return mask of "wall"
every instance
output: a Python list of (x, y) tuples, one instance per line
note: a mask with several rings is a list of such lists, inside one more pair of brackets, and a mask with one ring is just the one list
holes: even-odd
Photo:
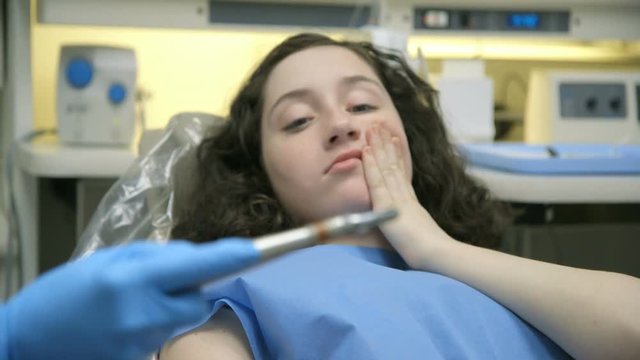
[[(168, 29), (84, 26), (40, 24), (34, 22), (32, 28), (32, 55), (34, 128), (55, 127), (55, 92), (59, 50), (63, 44), (86, 44), (127, 46), (135, 49), (139, 68), (138, 82), (140, 87), (152, 93), (147, 105), (147, 126), (151, 128), (163, 127), (173, 114), (185, 111), (202, 111), (225, 116), (230, 101), (241, 83), (256, 64), (270, 49), (291, 33), (271, 30), (239, 31), (212, 29)], [(458, 54), (454, 57), (473, 58), (478, 55), (486, 60), (486, 72), (494, 81), (496, 103), (507, 101), (507, 109), (520, 114), (523, 110), (529, 71), (533, 68), (640, 70), (640, 42), (636, 41), (624, 45), (616, 41), (603, 42), (527, 39), (523, 44), (531, 44), (534, 61), (522, 57), (523, 46), (509, 54), (505, 44), (519, 42), (508, 38), (469, 39), (456, 37), (431, 37), (419, 36), (410, 41), (410, 53), (415, 54), (415, 47), (421, 42), (426, 47), (461, 49), (485, 49), (477, 53)], [(426, 53), (430, 72), (439, 72), (442, 53)], [(501, 47), (503, 53), (495, 53), (488, 50)], [(510, 140), (520, 140), (516, 133)]]
[(131, 47), (135, 49), (138, 66), (138, 85), (152, 94), (147, 104), (146, 117), (148, 128), (156, 128), (164, 126), (173, 114), (184, 111), (201, 111), (223, 115), (242, 81), (253, 68), (257, 60), (288, 35), (282, 32), (257, 33), (236, 31), (126, 28), (34, 24), (32, 28), (32, 56), (34, 127), (39, 128), (55, 127), (55, 88), (60, 47), (65, 44), (89, 44)]

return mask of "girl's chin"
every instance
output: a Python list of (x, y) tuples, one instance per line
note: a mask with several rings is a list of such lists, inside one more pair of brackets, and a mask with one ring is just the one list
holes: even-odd
[(339, 191), (335, 195), (335, 199), (342, 207), (352, 209), (371, 209), (371, 199), (367, 185), (363, 181), (358, 183), (348, 184), (351, 186), (346, 186)]
[(333, 193), (329, 196), (324, 196), (317, 199), (317, 202), (310, 200), (305, 208), (299, 210), (306, 215), (301, 218), (308, 219), (319, 220), (339, 215), (350, 213), (355, 213), (371, 211), (372, 207), (372, 203), (367, 189), (356, 187), (342, 189), (343, 191)]
[(344, 199), (350, 201), (346, 201), (340, 206), (336, 208), (336, 213), (338, 214), (353, 213), (371, 211), (372, 209), (372, 204), (368, 195), (367, 197), (354, 198)]
[(371, 203), (368, 199), (365, 201), (354, 202), (352, 201), (348, 202), (344, 202), (340, 204), (336, 204), (336, 206), (324, 207), (324, 209), (317, 209), (318, 211), (311, 217), (316, 221), (329, 218), (335, 216), (347, 214), (352, 213), (357, 213), (371, 211), (372, 207)]

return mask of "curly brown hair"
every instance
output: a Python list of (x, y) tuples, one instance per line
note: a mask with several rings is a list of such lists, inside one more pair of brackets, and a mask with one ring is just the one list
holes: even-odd
[(463, 160), (449, 141), (438, 105), (437, 92), (411, 70), (401, 56), (378, 49), (366, 42), (337, 41), (323, 35), (306, 33), (290, 37), (272, 50), (247, 80), (232, 103), (228, 121), (202, 142), (197, 150), (196, 189), (188, 199), (189, 205), (176, 215), (172, 237), (202, 242), (229, 236), (244, 236), (253, 237), (290, 228), (296, 224), (277, 199), (261, 162), (261, 119), (265, 84), (274, 67), (291, 54), (313, 47), (330, 45), (342, 47), (352, 51), (372, 67), (389, 93), (404, 125), (413, 163), (413, 186), (420, 203), (428, 211), (443, 230), (457, 240), (489, 248), (498, 248), (503, 229), (512, 218), (510, 208), (491, 199), (487, 190), (472, 180), (465, 172)]

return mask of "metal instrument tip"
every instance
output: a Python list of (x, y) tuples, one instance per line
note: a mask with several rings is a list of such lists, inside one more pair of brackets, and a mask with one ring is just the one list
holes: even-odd
[(348, 223), (355, 227), (357, 233), (362, 233), (366, 232), (370, 230), (374, 227), (382, 223), (390, 220), (394, 218), (398, 215), (398, 211), (394, 209), (390, 209), (385, 211), (369, 212), (350, 214), (346, 216)]

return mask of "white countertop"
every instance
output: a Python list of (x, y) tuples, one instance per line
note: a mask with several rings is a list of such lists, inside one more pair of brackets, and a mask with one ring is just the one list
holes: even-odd
[[(532, 203), (640, 203), (640, 176), (560, 176), (528, 175), (499, 171), (476, 167), (468, 167), (468, 173), (487, 186), (497, 199), (513, 202)], [(55, 136), (46, 136), (32, 143), (22, 143), (18, 153), (18, 162), (21, 168), (31, 175), (39, 177), (68, 178), (82, 177), (86, 178), (113, 177), (120, 177), (136, 158), (136, 151), (132, 148), (98, 147), (72, 147), (60, 144)]]

